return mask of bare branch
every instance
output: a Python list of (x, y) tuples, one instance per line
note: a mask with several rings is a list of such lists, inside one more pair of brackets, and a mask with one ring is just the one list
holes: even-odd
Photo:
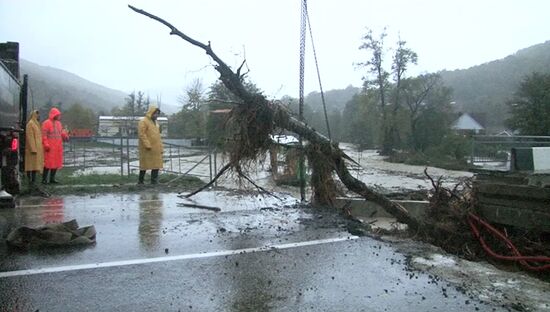
[(231, 167), (231, 163), (228, 163), (218, 172), (214, 179), (202, 187), (196, 190), (189, 194), (183, 196), (183, 197), (188, 198), (196, 194), (209, 187), (216, 182), (218, 178), (222, 176), (225, 172), (226, 171)]
[(265, 193), (278, 199), (281, 200), (281, 198), (272, 193), (268, 191), (262, 187), (258, 185), (251, 179), (245, 174), (244, 174), (240, 168), (241, 167), (237, 167), (237, 172), (240, 176), (244, 178), (255, 187), (263, 193)]

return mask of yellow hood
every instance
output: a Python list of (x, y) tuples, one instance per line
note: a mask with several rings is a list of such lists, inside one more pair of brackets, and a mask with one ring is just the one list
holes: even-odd
[(38, 118), (39, 114), (38, 110), (33, 110), (30, 115), (29, 120), (30, 121), (37, 122), (37, 123), (39, 122)]
[(153, 114), (154, 114), (155, 111), (159, 110), (155, 105), (151, 105), (148, 110), (145, 116), (151, 119)]

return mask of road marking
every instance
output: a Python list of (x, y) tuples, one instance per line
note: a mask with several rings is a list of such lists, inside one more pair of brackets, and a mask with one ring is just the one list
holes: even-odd
[(50, 273), (73, 271), (90, 269), (114, 267), (152, 263), (173, 261), (195, 259), (215, 257), (240, 254), (276, 250), (280, 250), (307, 246), (318, 245), (358, 239), (358, 236), (348, 236), (346, 237), (341, 237), (315, 240), (259, 247), (201, 253), (173, 256), (160, 257), (140, 259), (136, 259), (117, 261), (97, 263), (45, 268), (23, 270), (4, 272), (0, 272), (0, 278)]

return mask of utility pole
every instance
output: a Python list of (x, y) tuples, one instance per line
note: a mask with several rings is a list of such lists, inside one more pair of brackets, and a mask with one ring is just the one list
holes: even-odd
[[(301, 10), (300, 33), (300, 48), (299, 81), (299, 120), (303, 122), (304, 120), (303, 112), (304, 98), (304, 85), (305, 53), (306, 26), (307, 12), (307, 4), (306, 0), (301, 0)], [(299, 136), (299, 144), (301, 148), (298, 167), (300, 187), (301, 201), (304, 202), (305, 200), (305, 153), (302, 142), (302, 138), (303, 137)]]

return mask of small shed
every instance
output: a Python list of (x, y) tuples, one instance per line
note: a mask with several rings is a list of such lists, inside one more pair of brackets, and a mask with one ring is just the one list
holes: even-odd
[[(98, 136), (103, 137), (118, 137), (120, 136), (137, 137), (137, 133), (138, 121), (145, 117), (137, 116), (99, 116)], [(168, 134), (168, 117), (157, 117), (157, 123), (159, 124), (161, 132), (161, 137), (166, 138)]]

